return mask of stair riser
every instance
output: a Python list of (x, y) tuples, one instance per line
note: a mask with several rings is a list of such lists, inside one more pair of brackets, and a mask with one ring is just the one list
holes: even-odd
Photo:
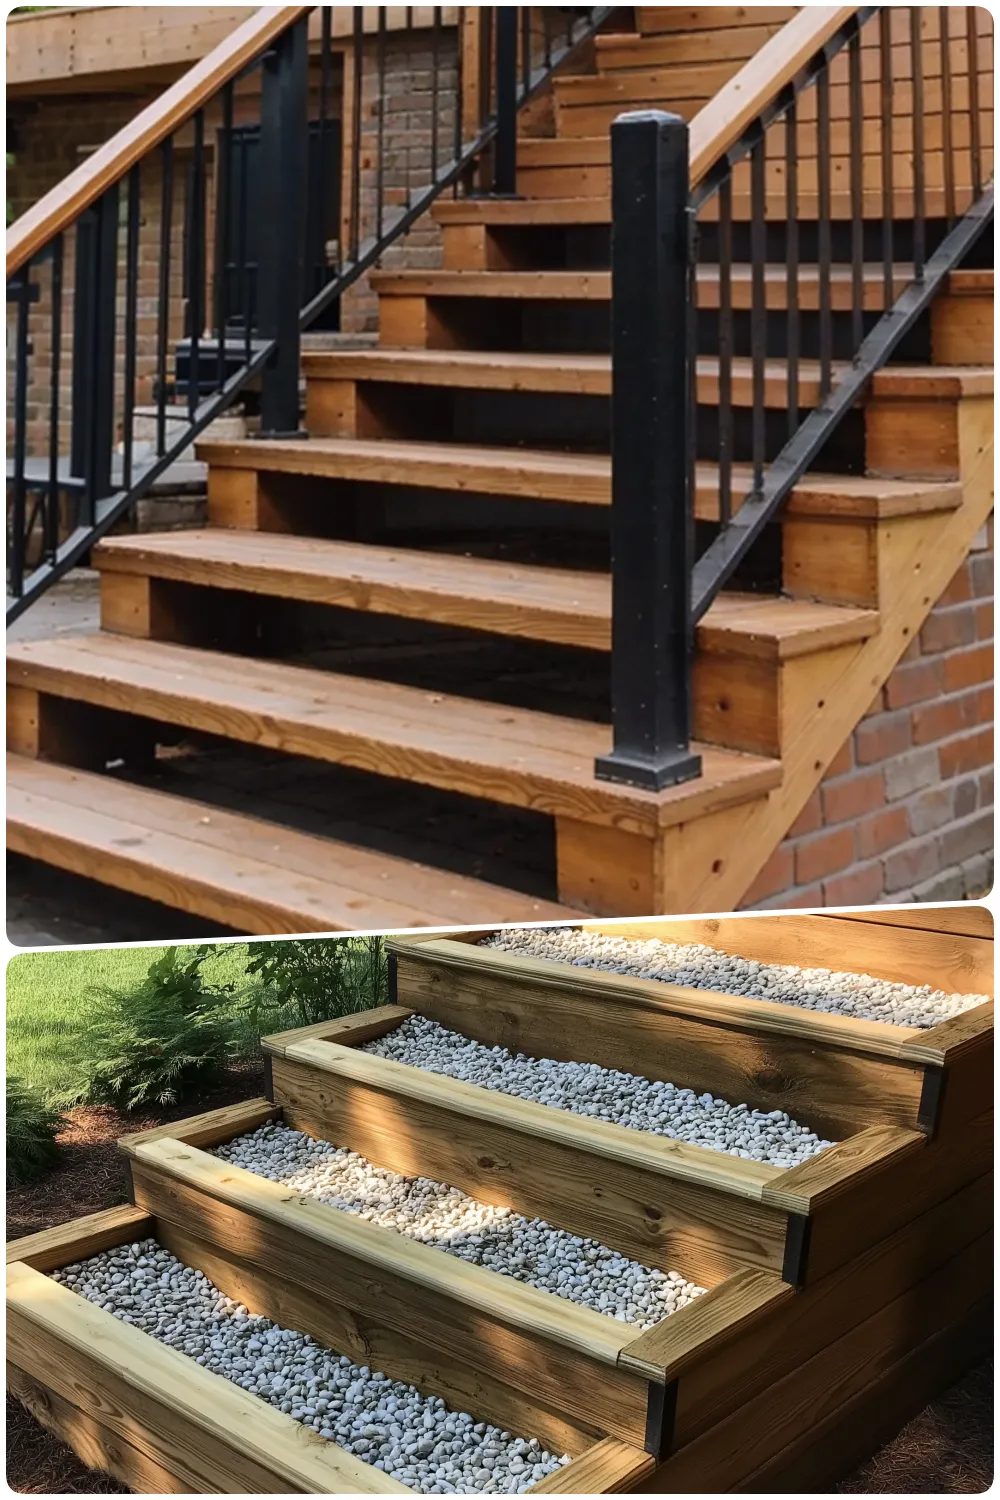
[(977, 365), (992, 366), (994, 361), (995, 327), (994, 299), (991, 294), (955, 295), (936, 299), (931, 310), (931, 344), (934, 363), (944, 365)]
[[(315, 1436), (270, 1405), (177, 1355), (170, 1380), (163, 1380), (162, 1345), (86, 1303), (91, 1347), (81, 1347), (74, 1308), (83, 1299), (31, 1272), (31, 1241), (23, 1249), (28, 1264), (8, 1266), (8, 1382), (88, 1464), (100, 1465), (140, 1492), (362, 1493), (386, 1488), (381, 1473)], [(372, 1318), (358, 1316), (328, 1286), (320, 1298), (282, 1267), (263, 1268), (226, 1249), (212, 1224), (222, 1206), (207, 1199), (197, 1235), (180, 1226), (174, 1206), (165, 1218), (137, 1213), (132, 1223), (102, 1237), (107, 1248), (149, 1236), (245, 1306), (402, 1380), (437, 1395), (480, 1419), (532, 1435), (573, 1456), (582, 1486), (600, 1436), (546, 1407), (540, 1395), (527, 1395), (394, 1326), (388, 1305)], [(44, 1257), (50, 1269), (93, 1255), (91, 1219), (63, 1226), (61, 1251)], [(611, 1445), (619, 1474), (651, 1467), (640, 1445)], [(640, 1376), (602, 1368), (601, 1387), (648, 1385)], [(244, 1415), (230, 1434), (222, 1414), (238, 1402)], [(191, 1389), (182, 1393), (177, 1377), (190, 1363)], [(339, 1462), (349, 1467), (339, 1478), (332, 1465), (324, 1475), (322, 1466)], [(560, 1398), (571, 1401), (571, 1369)], [(400, 1311), (420, 1317), (420, 1303)]]

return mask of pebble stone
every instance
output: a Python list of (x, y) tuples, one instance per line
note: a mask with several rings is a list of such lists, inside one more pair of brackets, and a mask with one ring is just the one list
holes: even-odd
[(594, 1064), (535, 1058), (500, 1047), (490, 1048), (421, 1016), (413, 1014), (389, 1034), (363, 1046), (366, 1052), (513, 1096), (756, 1161), (791, 1168), (832, 1144), (777, 1109), (767, 1113), (703, 1093)]
[(554, 960), (588, 968), (801, 1007), (805, 1009), (918, 1028), (928, 1028), (985, 1002), (990, 997), (979, 994), (951, 994), (931, 988), (874, 978), (869, 974), (757, 962), (698, 943), (682, 944), (654, 939), (619, 938), (568, 928), (551, 929), (506, 929), (482, 941), (480, 945), (519, 955)]
[(421, 1494), (485, 1493), (518, 1495), (570, 1462), (569, 1455), (553, 1455), (535, 1439), (522, 1437), (448, 1408), (444, 1401), (335, 1354), (306, 1335), (281, 1327), (223, 1295), (201, 1272), (190, 1269), (150, 1239), (113, 1249), (52, 1273), (53, 1278), (102, 1308), (255, 1395)]
[(269, 1124), (215, 1149), (218, 1157), (337, 1208), (468, 1261), (645, 1330), (704, 1292), (677, 1273), (646, 1267), (591, 1239), (570, 1234), (538, 1218), (530, 1219), (507, 1208), (482, 1203), (451, 1186), (422, 1177), (411, 1177), (376, 1167), (360, 1155), (279, 1124)]

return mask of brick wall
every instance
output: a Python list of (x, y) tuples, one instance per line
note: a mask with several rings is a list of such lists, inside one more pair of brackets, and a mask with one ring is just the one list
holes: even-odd
[(989, 523), (868, 712), (835, 759), (822, 782), (743, 900), (743, 906), (769, 908), (959, 899), (984, 893), (992, 884), (993, 812), (993, 533)]

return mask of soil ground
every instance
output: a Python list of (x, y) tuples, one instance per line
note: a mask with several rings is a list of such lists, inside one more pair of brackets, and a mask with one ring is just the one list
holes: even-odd
[[(991, 1487), (993, 1470), (993, 1392), (992, 1365), (977, 1367), (923, 1411), (869, 1461), (835, 1488), (838, 1493), (897, 1494), (975, 1494)], [(7, 1192), (7, 1238), (12, 1239), (126, 1201), (124, 1160), (117, 1148), (118, 1136), (189, 1115), (194, 1107), (189, 1103), (129, 1117), (111, 1108), (82, 1106), (68, 1112), (66, 1128), (59, 1139), (64, 1149), (62, 1163), (41, 1182)], [(7, 1399), (7, 1481), (12, 1490), (28, 1494), (110, 1494), (127, 1492), (115, 1480), (89, 1472), (64, 1445), (44, 1431), (15, 1400)], [(258, 1063), (232, 1069), (217, 1089), (199, 1101), (199, 1110), (215, 1108), (262, 1092), (262, 1073)]]

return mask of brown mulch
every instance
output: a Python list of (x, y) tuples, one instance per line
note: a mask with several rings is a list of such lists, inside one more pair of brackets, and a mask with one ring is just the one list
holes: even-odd
[[(990, 1488), (993, 1472), (993, 1381), (991, 1364), (977, 1367), (922, 1412), (854, 1474), (835, 1487), (835, 1493), (900, 1494), (976, 1494)], [(117, 1141), (121, 1135), (181, 1118), (193, 1112), (189, 1104), (129, 1117), (107, 1107), (80, 1107), (68, 1112), (66, 1129), (58, 1138), (64, 1149), (62, 1163), (42, 1182), (7, 1192), (7, 1236), (9, 1240), (126, 1201), (126, 1173)], [(39, 1426), (16, 1400), (7, 1398), (7, 1478), (10, 1489), (23, 1494), (128, 1494), (115, 1480), (86, 1469), (69, 1449)], [(199, 1112), (233, 1103), (262, 1093), (262, 1075), (259, 1063), (231, 1069), (219, 1087), (199, 1101)]]

